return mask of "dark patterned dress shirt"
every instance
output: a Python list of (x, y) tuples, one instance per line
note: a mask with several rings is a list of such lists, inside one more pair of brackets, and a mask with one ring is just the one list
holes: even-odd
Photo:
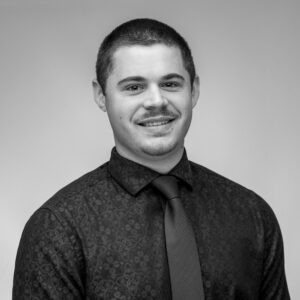
[[(18, 251), (14, 276), (13, 299), (103, 299), (107, 300), (126, 299), (170, 299), (170, 283), (164, 236), (162, 198), (149, 183), (160, 174), (145, 167), (123, 158), (113, 149), (110, 161), (80, 178), (61, 190), (36, 211), (25, 226)], [(266, 299), (279, 300), (290, 299), (285, 278), (283, 244), (279, 226), (273, 212), (264, 200), (251, 191), (203, 167), (188, 161), (185, 152), (182, 159), (170, 173), (179, 179), (183, 204), (195, 232), (203, 276), (203, 282), (206, 300), (249, 299)]]

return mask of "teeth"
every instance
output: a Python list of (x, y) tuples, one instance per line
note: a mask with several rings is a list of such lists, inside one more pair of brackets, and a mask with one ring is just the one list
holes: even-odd
[(159, 126), (167, 124), (169, 121), (162, 121), (160, 122), (151, 122), (143, 124), (145, 125), (145, 127)]

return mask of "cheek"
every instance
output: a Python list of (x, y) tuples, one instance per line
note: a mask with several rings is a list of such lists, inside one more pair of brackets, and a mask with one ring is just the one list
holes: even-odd
[(107, 111), (110, 116), (110, 119), (115, 122), (117, 126), (127, 126), (126, 124), (131, 121), (132, 109), (127, 105), (120, 105), (119, 102), (117, 103), (115, 103), (109, 107), (108, 111)]
[(182, 116), (185, 116), (190, 115), (190, 114), (192, 110), (192, 104), (191, 99), (186, 99), (182, 98), (178, 100), (180, 101), (176, 101), (176, 103), (174, 103), (175, 106)]

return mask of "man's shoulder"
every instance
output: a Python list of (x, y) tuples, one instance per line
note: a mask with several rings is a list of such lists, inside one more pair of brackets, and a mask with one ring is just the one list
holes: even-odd
[(41, 208), (47, 208), (53, 210), (63, 210), (60, 208), (67, 206), (77, 206), (86, 199), (88, 198), (91, 193), (95, 193), (96, 189), (104, 185), (107, 181), (109, 177), (108, 168), (108, 161), (100, 166), (93, 170), (83, 175), (77, 179), (68, 184), (57, 192), (47, 201), (43, 204)]
[(46, 232), (52, 231), (54, 235), (60, 231), (64, 231), (64, 234), (71, 235), (73, 234), (73, 230), (79, 227), (83, 219), (89, 220), (85, 217), (90, 215), (89, 205), (96, 202), (98, 195), (102, 195), (109, 180), (110, 176), (108, 172), (108, 162), (107, 162), (97, 168), (85, 174), (62, 188), (36, 210), (28, 220), (25, 227), (24, 234), (28, 237), (36, 236), (36, 238), (40, 238)]
[(214, 171), (202, 165), (196, 163), (192, 161), (189, 161), (193, 175), (194, 179), (200, 181), (206, 185), (212, 184), (215, 185), (215, 184), (223, 186), (228, 186), (244, 190), (245, 191), (250, 191), (250, 190), (238, 183)]
[(208, 191), (213, 193), (216, 197), (220, 196), (223, 200), (234, 201), (242, 201), (249, 204), (263, 206), (267, 205), (266, 201), (257, 194), (252, 190), (208, 168), (191, 161), (190, 160), (190, 164), (193, 175), (194, 181), (204, 189)]
[(225, 208), (229, 211), (241, 213), (243, 215), (251, 215), (255, 218), (261, 219), (265, 226), (275, 228), (279, 226), (275, 215), (269, 204), (259, 195), (255, 192), (234, 181), (223, 176), (205, 167), (190, 161), (191, 171), (192, 169), (194, 183), (198, 188), (202, 196), (212, 204), (213, 203), (219, 207)]

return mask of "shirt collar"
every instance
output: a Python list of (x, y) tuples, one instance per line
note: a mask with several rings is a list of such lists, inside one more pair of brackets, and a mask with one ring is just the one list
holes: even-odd
[[(144, 166), (127, 159), (118, 154), (114, 146), (111, 153), (111, 157), (109, 163), (109, 171), (113, 178), (126, 190), (132, 195), (134, 196), (141, 190), (149, 184), (156, 178), (161, 175), (159, 173)], [(190, 186), (188, 187), (192, 187), (192, 173), (191, 169), (190, 164), (187, 157), (185, 149), (183, 155), (179, 163), (167, 174), (173, 175)]]

